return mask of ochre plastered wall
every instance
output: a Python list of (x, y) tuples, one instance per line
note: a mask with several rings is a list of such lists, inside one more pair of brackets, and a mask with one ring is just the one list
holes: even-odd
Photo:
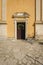
[(1, 19), (2, 12), (1, 14), (2, 11), (1, 10), (2, 5), (1, 7), (2, 3), (1, 4), (2, 0), (0, 0), (0, 21)]
[(27, 33), (28, 32), (27, 34), (29, 37), (33, 37), (34, 33), (34, 26), (33, 25), (35, 21), (35, 0), (7, 0), (7, 29), (8, 37), (14, 37), (15, 35), (14, 20), (13, 18), (12, 20), (12, 15), (16, 12), (25, 12), (29, 13), (30, 17), (29, 15), (28, 22), (28, 29)]

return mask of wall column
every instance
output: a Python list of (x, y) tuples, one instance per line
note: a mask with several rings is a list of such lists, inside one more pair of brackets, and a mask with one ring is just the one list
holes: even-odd
[(2, 0), (2, 20), (5, 21), (6, 21), (6, 0)]
[(43, 0), (36, 0), (36, 17), (35, 30), (35, 35), (36, 39), (43, 39), (43, 20), (42, 22), (43, 18)]

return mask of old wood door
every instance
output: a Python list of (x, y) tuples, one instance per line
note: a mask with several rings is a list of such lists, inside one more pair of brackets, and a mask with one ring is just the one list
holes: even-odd
[(25, 22), (23, 22), (19, 23), (21, 22), (17, 23), (17, 39), (25, 39)]

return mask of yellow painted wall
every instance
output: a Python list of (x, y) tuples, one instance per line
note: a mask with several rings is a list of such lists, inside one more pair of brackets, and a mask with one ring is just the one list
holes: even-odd
[(1, 1), (3, 0), (0, 0), (0, 21), (1, 19)]
[(14, 19), (12, 19), (12, 15), (16, 12), (25, 12), (29, 13), (30, 17), (28, 19), (28, 31), (27, 35), (31, 37), (34, 35), (34, 27), (32, 25), (34, 24), (35, 20), (35, 0), (7, 0), (7, 27), (8, 37), (14, 37), (15, 33), (14, 23)]

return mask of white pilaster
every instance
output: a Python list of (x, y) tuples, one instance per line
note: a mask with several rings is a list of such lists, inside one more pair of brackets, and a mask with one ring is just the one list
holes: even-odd
[(17, 21), (15, 19), (15, 39), (17, 39)]
[(42, 1), (42, 22), (43, 20), (43, 0)]
[(40, 20), (40, 0), (36, 0), (36, 21), (39, 20)]
[(6, 21), (6, 0), (2, 0), (2, 20), (5, 21)]

